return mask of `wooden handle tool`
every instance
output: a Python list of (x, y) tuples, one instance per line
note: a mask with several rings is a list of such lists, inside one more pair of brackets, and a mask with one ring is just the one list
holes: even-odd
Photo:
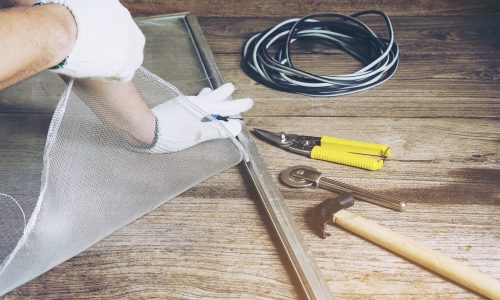
[[(325, 220), (326, 214), (330, 214), (330, 221), (333, 212), (333, 222), (343, 228), (402, 256), (420, 265), (462, 285), (482, 295), (491, 299), (500, 299), (500, 281), (447, 256), (439, 252), (422, 245), (406, 237), (367, 219), (343, 209), (352, 205), (352, 197), (348, 194), (344, 194), (334, 199), (330, 199), (321, 204), (318, 208), (320, 209), (318, 217)], [(322, 236), (324, 239), (328, 234), (324, 232), (324, 228), (325, 224), (318, 224), (319, 228), (323, 227)]]

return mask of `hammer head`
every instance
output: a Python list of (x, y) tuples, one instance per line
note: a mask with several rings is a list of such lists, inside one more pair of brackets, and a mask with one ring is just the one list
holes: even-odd
[(328, 199), (324, 201), (316, 207), (316, 229), (320, 237), (324, 239), (328, 236), (330, 236), (330, 234), (326, 232), (326, 225), (333, 222), (333, 215), (340, 210), (353, 206), (354, 202), (352, 195), (349, 193), (343, 193), (333, 199)]

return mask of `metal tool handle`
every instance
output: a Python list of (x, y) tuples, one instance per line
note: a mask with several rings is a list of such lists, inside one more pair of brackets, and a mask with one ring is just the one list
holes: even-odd
[(341, 210), (334, 214), (334, 223), (354, 233), (402, 256), (443, 276), (461, 284), (491, 299), (500, 299), (500, 281), (497, 280), (441, 253), (426, 247), (412, 240), (374, 222), (366, 219), (358, 215), (345, 210)]
[(407, 205), (405, 201), (399, 200), (385, 195), (380, 193), (373, 192), (360, 188), (331, 179), (325, 177), (321, 177), (318, 182), (318, 187), (322, 188), (338, 193), (343, 193), (347, 192), (352, 194), (355, 198), (374, 204), (378, 205), (398, 211), (404, 211)]

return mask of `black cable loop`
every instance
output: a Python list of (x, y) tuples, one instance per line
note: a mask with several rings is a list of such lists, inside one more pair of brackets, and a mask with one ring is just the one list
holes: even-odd
[[(394, 39), (394, 33), (390, 19), (384, 12), (376, 10), (369, 10), (356, 13), (349, 16), (336, 13), (321, 13), (309, 15), (302, 18), (287, 20), (251, 37), (246, 43), (243, 50), (242, 69), (254, 80), (269, 87), (283, 91), (314, 96), (334, 96), (350, 94), (374, 87), (384, 82), (393, 76), (398, 66), (399, 60), (399, 49)], [(351, 74), (326, 75), (316, 74), (303, 70), (294, 67), (291, 52), (291, 44), (300, 39), (305, 39), (330, 42), (337, 48), (345, 52), (363, 64), (361, 69)], [(373, 14), (383, 17), (386, 24), (389, 38), (382, 38), (356, 17)], [(271, 53), (267, 50), (274, 46), (278, 47), (276, 53)], [(335, 18), (329, 21), (321, 21), (314, 18)]]

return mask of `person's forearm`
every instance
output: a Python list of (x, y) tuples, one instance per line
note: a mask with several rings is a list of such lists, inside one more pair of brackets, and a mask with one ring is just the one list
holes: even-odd
[(73, 16), (64, 6), (52, 4), (35, 7), (17, 7), (0, 10), (0, 59), (0, 90), (6, 87), (46, 69), (58, 64), (70, 53), (76, 39), (77, 29)]
[[(116, 133), (130, 145), (141, 147), (152, 143), (155, 136), (155, 119), (154, 115), (132, 82), (109, 82), (91, 79), (76, 79), (74, 83), (74, 90), (86, 104), (99, 118), (106, 126)], [(65, 78), (66, 82), (69, 79)]]

